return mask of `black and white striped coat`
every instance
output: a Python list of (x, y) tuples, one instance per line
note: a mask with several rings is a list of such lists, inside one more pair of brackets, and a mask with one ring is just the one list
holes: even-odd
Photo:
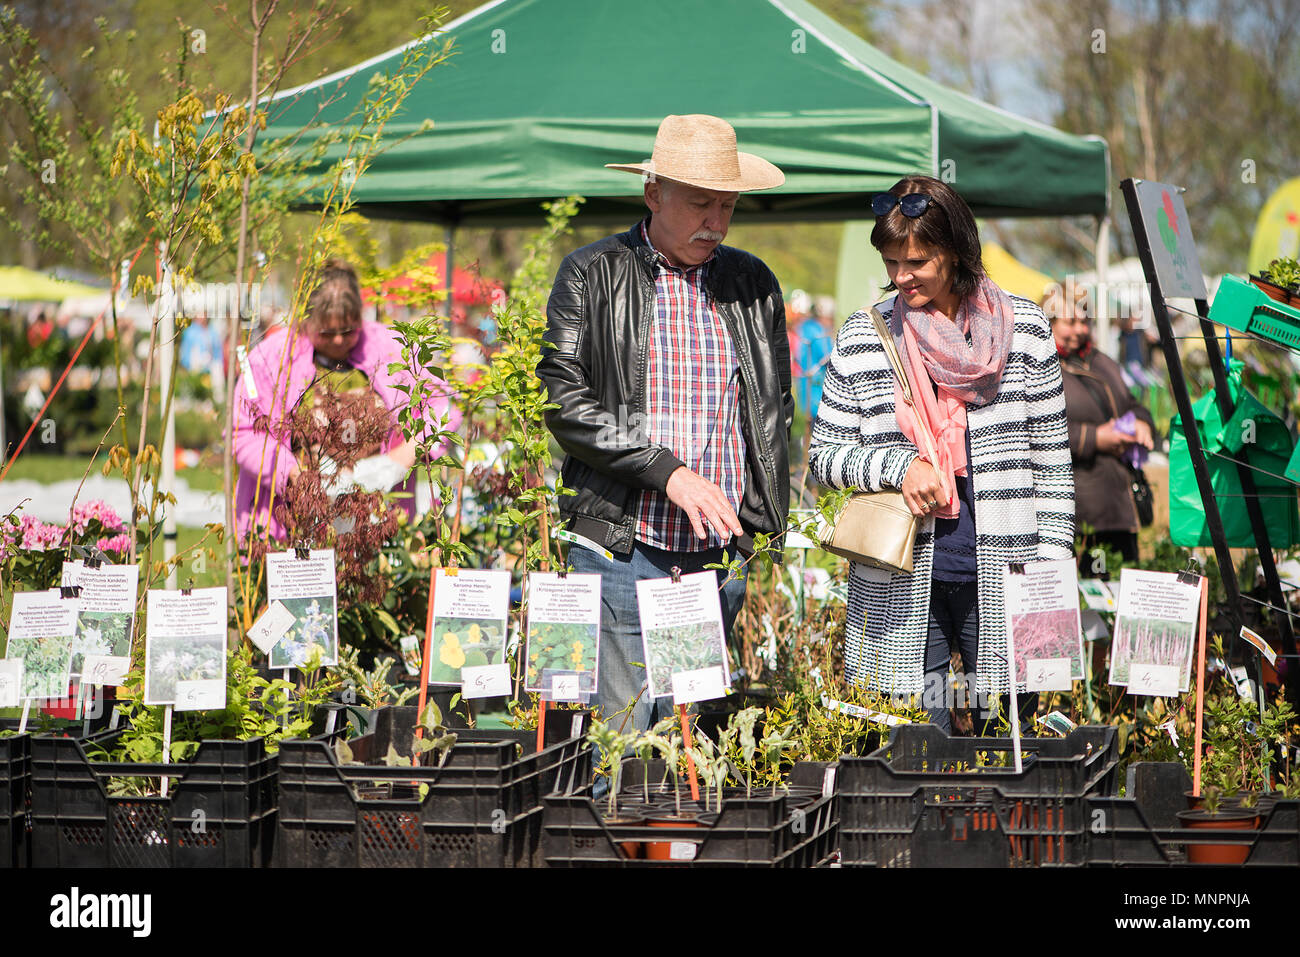
[[(1074, 491), (1061, 372), (1052, 334), (1039, 306), (1014, 296), (1014, 335), (998, 394), (987, 407), (967, 407), (975, 510), (979, 618), (978, 691), (1004, 692), (1008, 689), (1003, 574), (1008, 563), (1073, 557)], [(892, 372), (869, 312), (854, 313), (839, 330), (811, 440), (811, 471), (823, 486), (874, 491), (899, 487), (918, 450), (900, 433), (895, 416)], [(849, 681), (897, 694), (922, 693), (933, 549), (933, 517), (920, 524), (914, 550), (914, 573), (899, 574), (851, 563), (846, 639), (846, 670)], [(893, 317), (894, 299), (878, 306), (901, 347), (901, 320)]]

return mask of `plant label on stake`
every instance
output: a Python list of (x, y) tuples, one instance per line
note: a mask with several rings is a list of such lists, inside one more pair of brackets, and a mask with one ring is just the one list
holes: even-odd
[[(717, 697), (725, 693), (730, 681), (716, 571), (708, 570), (674, 578), (650, 579), (637, 582), (637, 594), (650, 696), (656, 698), (674, 694), (673, 675), (680, 673), (691, 675), (701, 691)], [(715, 668), (721, 679), (703, 681), (697, 673)], [(694, 700), (709, 700), (706, 696)]]
[(546, 675), (550, 679), (547, 689), (542, 692), (542, 699), (548, 701), (565, 702), (584, 701), (587, 697), (581, 689), (582, 675), (574, 672), (562, 672), (548, 671)]
[(0, 708), (15, 708), (20, 706), (23, 681), (24, 661), (20, 659), (10, 659), (0, 660)]
[(147, 597), (144, 704), (152, 706), (177, 704), (178, 684), (189, 682), (219, 681), (224, 689), (226, 678), (227, 591), (224, 586), (184, 591), (148, 590)]
[(83, 663), (82, 680), (83, 684), (98, 686), (120, 686), (125, 684), (130, 667), (130, 658), (125, 656), (85, 655)]
[(1271, 666), (1275, 667), (1277, 654), (1264, 638), (1249, 628), (1242, 626), (1239, 633), (1242, 639), (1261, 653)]
[(261, 652), (269, 657), (278, 642), (297, 621), (296, 616), (281, 601), (277, 600), (270, 603), (269, 607), (253, 624), (246, 635)]
[(1085, 676), (1084, 648), (1079, 606), (1079, 590), (1075, 562), (1069, 559), (1017, 564), (1004, 569), (1006, 627), (1014, 651), (1016, 683), (1029, 691), (1070, 691), (1072, 680), (1082, 680)]
[(300, 666), (308, 660), (316, 647), (321, 650), (321, 665), (330, 666), (338, 664), (338, 649), (335, 553), (333, 549), (294, 549), (286, 552), (270, 553), (266, 556), (268, 603), (279, 602), (294, 615), (294, 623), (274, 645), (267, 664), (274, 669), (286, 669)]
[(433, 604), (433, 637), (430, 657), (428, 684), (460, 687), (462, 683), (461, 669), (504, 663), (511, 577), (510, 571), (459, 569), (437, 569)]
[(1128, 689), (1131, 694), (1167, 697), (1177, 696), (1179, 692), (1179, 668), (1175, 665), (1165, 665), (1131, 662)]
[(461, 668), (462, 686), (462, 697), (467, 699), (505, 696), (509, 696), (512, 691), (511, 678), (508, 663), (499, 663), (479, 666), (465, 666)]
[[(1120, 594), (1111, 653), (1110, 684), (1129, 686), (1133, 669), (1137, 664), (1175, 667), (1178, 680), (1172, 695), (1189, 689), (1196, 638), (1201, 578), (1192, 583), (1182, 580), (1179, 574), (1124, 568), (1121, 573)], [(1168, 688), (1168, 684), (1157, 670), (1154, 684), (1143, 683), (1142, 687)], [(1167, 692), (1146, 690), (1134, 693), (1162, 694)]]
[(79, 587), (79, 605), (71, 668), (72, 675), (77, 678), (83, 674), (85, 658), (92, 655), (130, 659), (140, 566), (105, 563), (90, 564), (80, 560), (73, 562), (63, 562), (62, 585)]
[(420, 638), (416, 635), (408, 635), (402, 637), (399, 642), (405, 669), (408, 675), (418, 676), (421, 668), (421, 645)]
[(224, 679), (191, 680), (193, 681), (179, 680), (176, 684), (176, 702), (174, 706), (175, 711), (222, 710), (226, 705), (226, 684)]
[(69, 685), (78, 603), (74, 598), (63, 599), (59, 588), (44, 591), (13, 593), (6, 659), (23, 659), (24, 665), (20, 698), (25, 701), (66, 697)]
[(724, 697), (727, 691), (723, 681), (723, 672), (719, 665), (687, 672), (674, 672), (671, 676), (672, 693), (674, 704), (687, 704)]
[(562, 699), (554, 696), (554, 683), (545, 681), (547, 673), (576, 676), (579, 693), (593, 695), (598, 687), (599, 648), (601, 612), (601, 576), (597, 574), (531, 572), (528, 576), (528, 605), (524, 690), (552, 696), (546, 700), (577, 700), (576, 696)]

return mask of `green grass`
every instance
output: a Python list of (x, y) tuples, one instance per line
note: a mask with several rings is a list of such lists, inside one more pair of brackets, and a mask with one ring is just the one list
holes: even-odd
[[(33, 452), (24, 452), (13, 464), (5, 480), (29, 480), (45, 483), (53, 483), (67, 480), (80, 481), (85, 474), (89, 463), (87, 456), (76, 456), (41, 454)], [(207, 492), (220, 491), (222, 487), (222, 468), (220, 460), (216, 455), (205, 456), (198, 467), (177, 469), (177, 478), (186, 481), (191, 489)], [(90, 471), (91, 476), (102, 475), (102, 466), (108, 458), (101, 452)]]

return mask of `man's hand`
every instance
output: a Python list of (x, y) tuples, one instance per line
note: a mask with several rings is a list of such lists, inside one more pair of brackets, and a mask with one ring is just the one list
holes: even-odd
[(948, 502), (936, 471), (930, 463), (920, 458), (915, 458), (906, 472), (901, 490), (906, 503), (913, 514), (923, 518), (935, 508)]
[(744, 534), (737, 516), (720, 487), (682, 465), (672, 473), (668, 480), (665, 490), (669, 499), (687, 514), (697, 538), (703, 540), (707, 538), (706, 523), (720, 534), (724, 541), (731, 535), (739, 536)]

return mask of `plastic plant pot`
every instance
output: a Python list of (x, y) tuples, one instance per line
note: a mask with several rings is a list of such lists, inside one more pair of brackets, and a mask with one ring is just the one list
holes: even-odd
[[(688, 861), (694, 858), (693, 848), (689, 858), (683, 855), (683, 845), (695, 843), (680, 841), (647, 841), (644, 845), (644, 855), (646, 859), (664, 861)], [(664, 817), (648, 817), (645, 822), (650, 828), (671, 828), (676, 829), (705, 828), (704, 822), (693, 817), (662, 816)]]
[[(1221, 810), (1213, 814), (1202, 809), (1177, 812), (1181, 827), (1209, 831), (1255, 831), (1259, 824), (1259, 815), (1255, 809), (1233, 809)], [(1187, 861), (1194, 864), (1243, 865), (1250, 854), (1251, 845), (1247, 843), (1235, 844), (1202, 844), (1188, 843), (1186, 847)]]

